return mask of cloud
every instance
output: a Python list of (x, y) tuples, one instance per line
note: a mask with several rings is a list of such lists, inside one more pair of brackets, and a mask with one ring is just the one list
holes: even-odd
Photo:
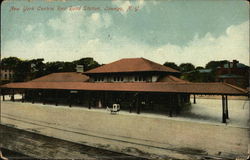
[[(112, 17), (107, 13), (96, 12), (88, 14), (83, 11), (74, 11), (74, 12), (67, 10), (57, 17), (49, 19), (45, 24), (28, 24), (25, 28), (27, 35), (35, 35), (34, 39), (30, 40), (25, 40), (18, 37), (14, 40), (4, 42), (1, 49), (3, 57), (14, 56), (31, 59), (32, 58), (44, 57), (46, 61), (54, 61), (58, 60), (69, 61), (75, 60), (84, 57), (90, 56), (94, 58), (100, 63), (108, 63), (122, 58), (135, 57), (145, 57), (161, 64), (167, 61), (174, 62), (178, 64), (185, 62), (190, 62), (196, 65), (203, 66), (208, 62), (212, 60), (231, 60), (236, 59), (245, 64), (249, 64), (249, 21), (236, 25), (229, 26), (222, 34), (218, 36), (208, 33), (204, 36), (195, 35), (187, 44), (181, 46), (169, 43), (158, 47), (131, 39), (119, 33), (112, 32), (110, 37), (107, 38), (105, 30), (114, 25)], [(56, 36), (47, 36), (42, 29), (47, 27), (50, 28)], [(122, 6), (127, 1), (120, 1)], [(40, 31), (33, 32), (37, 29), (36, 25)], [(144, 5), (145, 1), (141, 1)]]
[(53, 18), (49, 20), (48, 19), (47, 25), (53, 29), (54, 30), (63, 33), (62, 35), (66, 38), (68, 38), (73, 37), (77, 35), (81, 29), (81, 28), (86, 20), (86, 16), (84, 11), (75, 10), (73, 11), (69, 10), (69, 8), (63, 12), (60, 17)]
[(100, 21), (100, 14), (98, 13), (93, 13), (91, 16), (92, 20), (98, 22), (96, 21)]
[(121, 10), (118, 10), (124, 15), (126, 15), (127, 11), (129, 7), (130, 5), (131, 7), (131, 5), (130, 1), (126, 0), (128, 1), (119, 0), (116, 0), (112, 1), (112, 4), (119, 8), (121, 8)]
[(146, 5), (144, 4), (146, 4), (144, 0), (125, 0), (127, 1), (121, 0), (113, 0), (112, 3), (115, 6), (119, 8), (121, 8), (121, 10), (119, 10), (122, 15), (126, 16), (128, 12), (131, 8), (137, 8), (137, 7), (141, 9)]
[(63, 34), (60, 34), (60, 39), (62, 35), (62, 38), (71, 40), (76, 38), (77, 37), (86, 37), (86, 35), (91, 35), (95, 36), (95, 33), (99, 30), (103, 28), (107, 28), (112, 24), (112, 20), (111, 16), (107, 13), (102, 13), (102, 14), (97, 12), (90, 14), (92, 15), (88, 15), (82, 10), (78, 10), (74, 11), (66, 10), (61, 15), (61, 16), (48, 20), (47, 25), (53, 29), (53, 30)]
[(199, 35), (195, 35), (186, 45), (182, 46), (171, 44), (170, 43), (159, 47), (155, 47), (132, 40), (125, 37), (115, 37), (111, 44), (111, 42), (102, 41), (99, 39), (88, 40), (90, 41), (86, 44), (82, 44), (80, 49), (83, 53), (93, 57), (102, 63), (108, 63), (117, 60), (121, 58), (136, 57), (144, 57), (152, 60), (162, 64), (167, 61), (175, 62), (178, 64), (187, 62), (191, 62), (197, 66), (205, 66), (205, 64), (212, 60), (224, 60), (224, 59), (232, 61), (233, 59), (237, 59), (241, 62), (249, 65), (249, 23), (248, 21), (238, 25), (233, 25), (227, 28), (224, 33), (217, 37), (213, 36), (211, 33), (207, 33), (204, 37), (199, 37)]
[(215, 60), (220, 60), (225, 59), (230, 60), (237, 59), (244, 63), (249, 65), (249, 20), (239, 25), (233, 25), (227, 28), (223, 34), (218, 37), (213, 36), (211, 33), (207, 33), (204, 37), (200, 37), (197, 35), (185, 46), (180, 46), (168, 44), (163, 46), (159, 47), (155, 52), (156, 57), (161, 57), (164, 59), (166, 59), (180, 63), (183, 62), (191, 62), (195, 64), (204, 66), (208, 61)]
[(26, 26), (25, 30), (26, 32), (30, 32), (34, 30), (33, 29), (36, 27), (34, 25), (30, 25), (30, 24)]
[[(107, 13), (99, 14), (101, 13), (95, 13), (88, 15), (83, 11), (71, 11), (68, 9), (59, 16), (50, 19), (44, 23), (29, 24), (24, 27), (25, 33), (20, 37), (19, 37), (14, 40), (5, 41), (1, 48), (3, 57), (13, 56), (22, 57), (30, 59), (31, 58), (44, 57), (46, 61), (63, 60), (68, 61), (83, 57), (82, 53), (79, 52), (79, 48), (80, 44), (85, 43), (89, 40), (101, 35), (100, 30), (103, 28), (108, 28), (112, 23), (112, 17)], [(52, 30), (51, 32), (54, 36), (49, 35), (45, 33), (44, 28), (48, 30)]]

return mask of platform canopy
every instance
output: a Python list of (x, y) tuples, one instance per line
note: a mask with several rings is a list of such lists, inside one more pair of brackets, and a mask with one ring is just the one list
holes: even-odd
[(58, 73), (53, 73), (37, 78), (31, 81), (34, 82), (85, 82), (89, 80), (89, 77), (81, 73), (73, 72), (62, 72)]
[(236, 95), (241, 96), (248, 95), (248, 91), (244, 89), (225, 83), (191, 83), (169, 82), (163, 82), (149, 83), (145, 82), (127, 83), (102, 83), (80, 82), (46, 82), (28, 81), (30, 82), (12, 83), (6, 84), (1, 86), (1, 88), (18, 89), (49, 89), (70, 90), (74, 90), (97, 91), (115, 91), (138, 92), (150, 92), (173, 93), (178, 93), (197, 94), (220, 95)]

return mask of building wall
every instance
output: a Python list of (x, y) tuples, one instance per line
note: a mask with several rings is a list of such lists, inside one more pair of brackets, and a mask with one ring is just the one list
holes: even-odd
[(14, 70), (6, 69), (1, 69), (1, 80), (4, 81), (9, 81), (13, 79), (14, 72), (12, 71)]
[(125, 75), (121, 74), (115, 74), (113, 75), (107, 75), (91, 76), (90, 78), (90, 82), (121, 82), (157, 82), (157, 81), (160, 76), (158, 75), (142, 74)]
[[(237, 68), (237, 65), (235, 65), (239, 62), (232, 62), (234, 63), (230, 63), (229, 68), (225, 68), (222, 66), (216, 70), (216, 81), (223, 82), (225, 82), (242, 88), (246, 88), (249, 87), (249, 67), (247, 67)], [(229, 78), (231, 77), (225, 78), (221, 78), (218, 76), (225, 75), (227, 74), (231, 75), (229, 74), (240, 76), (239, 78)], [(243, 78), (240, 78), (241, 77)]]

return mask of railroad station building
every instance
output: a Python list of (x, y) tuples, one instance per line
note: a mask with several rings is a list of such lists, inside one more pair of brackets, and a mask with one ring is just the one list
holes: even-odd
[(194, 104), (195, 102), (195, 95), (222, 95), (222, 121), (224, 124), (229, 117), (228, 110), (227, 96), (247, 96), (248, 92), (244, 89), (222, 82), (212, 83), (193, 83), (180, 79), (180, 72), (171, 68), (159, 64), (143, 58), (125, 58), (96, 68), (82, 73), (72, 72), (58, 73), (54, 73), (26, 82), (5, 84), (1, 86), (3, 99), (6, 94), (10, 94), (13, 96), (12, 100), (15, 101), (14, 94), (18, 93), (22, 94), (22, 102), (28, 101), (34, 103), (39, 102), (45, 104), (53, 104), (57, 105), (62, 104), (66, 104), (70, 106), (79, 106), (91, 108), (103, 108), (110, 107), (114, 104), (120, 104), (121, 110), (126, 110), (129, 112), (135, 112), (139, 114), (145, 112), (160, 113), (164, 113), (169, 116), (178, 115), (182, 110), (186, 106), (190, 104), (190, 95), (194, 95)]

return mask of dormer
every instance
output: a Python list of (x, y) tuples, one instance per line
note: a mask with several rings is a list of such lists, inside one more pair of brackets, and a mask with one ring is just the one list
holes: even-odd
[(157, 63), (151, 61), (143, 58), (125, 58), (127, 59), (122, 59), (109, 64), (104, 65), (94, 69), (88, 71), (83, 73), (90, 77), (90, 82), (111, 82), (115, 83), (128, 82), (156, 82), (160, 77), (168, 75), (172, 75), (177, 76), (180, 74), (179, 71), (173, 69)]

